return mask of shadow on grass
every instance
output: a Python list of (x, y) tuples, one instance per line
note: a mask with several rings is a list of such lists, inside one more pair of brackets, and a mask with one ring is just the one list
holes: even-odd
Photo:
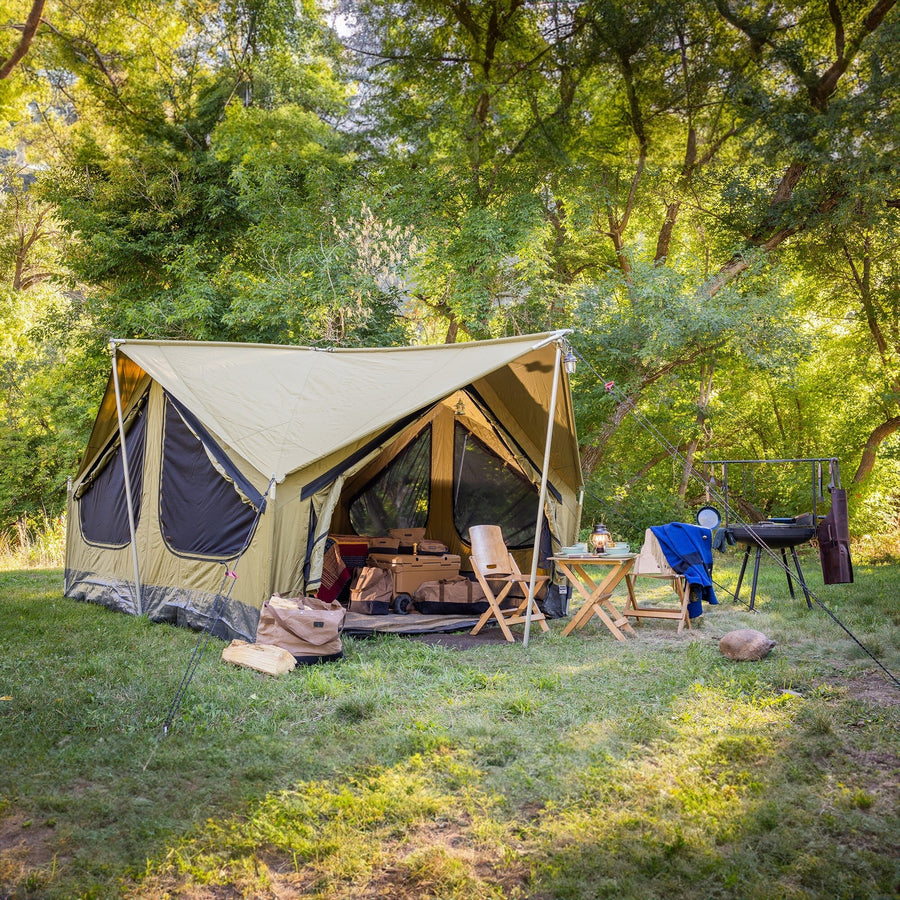
[[(820, 653), (805, 606), (767, 597), (755, 616), (725, 602), (691, 635), (676, 637), (672, 628), (643, 626), (640, 639), (619, 646), (599, 624), (567, 639), (555, 632), (528, 647), (491, 646), (459, 652), (393, 637), (346, 642), (347, 658), (338, 666), (314, 668), (277, 680), (220, 664), (221, 644), (211, 646), (171, 735), (157, 744), (158, 730), (197, 638), (195, 634), (63, 600), (43, 574), (0, 575), (0, 695), (13, 697), (0, 706), (0, 841), (0, 885), (23, 896), (200, 896), (281, 895), (435, 897), (737, 897), (890, 896), (897, 886), (896, 707), (878, 707), (849, 695), (843, 683), (867, 671), (836, 639)], [(717, 637), (749, 618), (780, 640), (771, 658), (751, 667), (730, 665), (717, 654)], [(892, 589), (888, 579), (873, 594), (873, 610), (885, 610)], [(34, 856), (12, 852), (32, 828)], [(818, 893), (829, 878), (836, 891)]]

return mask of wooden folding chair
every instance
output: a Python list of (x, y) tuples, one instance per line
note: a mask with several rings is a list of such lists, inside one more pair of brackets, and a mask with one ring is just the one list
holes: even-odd
[[(504, 541), (501, 528), (495, 525), (470, 526), (469, 532), (472, 549), (471, 562), (476, 577), (485, 594), (490, 607), (483, 613), (471, 634), (477, 634), (492, 617), (496, 619), (507, 641), (514, 642), (514, 637), (509, 626), (526, 623), (530, 577), (522, 574)], [(525, 596), (516, 607), (502, 608), (503, 601), (516, 584), (523, 586)], [(543, 615), (533, 598), (531, 621), (539, 623), (543, 631), (550, 631)], [(537, 576), (535, 588), (547, 581), (550, 576)]]
[[(628, 599), (623, 615), (633, 617), (639, 621), (644, 618), (660, 618), (678, 621), (678, 634), (682, 631), (686, 624), (690, 630), (691, 624), (687, 609), (690, 593), (690, 587), (685, 578), (674, 571), (668, 563), (656, 538), (651, 530), (647, 528), (643, 545), (630, 573), (626, 577), (626, 584), (628, 591)], [(678, 606), (639, 606), (635, 592), (635, 579), (644, 577), (669, 581), (678, 602)]]

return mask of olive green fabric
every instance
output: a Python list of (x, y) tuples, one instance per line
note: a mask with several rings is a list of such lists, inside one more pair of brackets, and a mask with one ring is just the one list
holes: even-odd
[[(216, 598), (228, 593), (218, 633), (254, 640), (259, 608), (272, 593), (313, 593), (319, 585), (327, 533), (347, 532), (347, 501), (357, 487), (382, 469), (423, 427), (432, 426), (431, 508), (427, 536), (447, 543), (466, 559), (469, 550), (454, 528), (452, 502), (453, 431), (458, 420), (513, 468), (537, 485), (540, 479), (557, 345), (566, 332), (462, 344), (390, 349), (329, 351), (281, 346), (135, 341), (116, 342), (115, 353), (125, 413), (148, 393), (143, 489), (136, 535), (142, 595), (138, 603), (130, 546), (114, 548), (89, 544), (81, 533), (77, 498), (80, 480), (116, 437), (117, 419), (112, 381), (106, 391), (83, 461), (70, 489), (66, 579), (67, 595), (162, 620), (202, 627), (217, 613)], [(234, 560), (177, 554), (167, 544), (158, 520), (165, 390), (186, 406), (250, 483), (261, 493), (274, 481), (251, 542), (235, 568), (236, 580), (225, 576)], [(581, 475), (570, 390), (563, 371), (548, 475), (553, 490), (545, 511), (556, 541), (567, 544), (576, 538)]]

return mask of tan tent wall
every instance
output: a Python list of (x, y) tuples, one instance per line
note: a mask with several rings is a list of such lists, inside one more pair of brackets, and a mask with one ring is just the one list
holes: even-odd
[[(67, 534), (65, 580), (65, 595), (100, 604), (134, 615), (142, 613), (135, 588), (131, 546), (113, 547), (88, 543), (82, 534), (80, 516), (76, 497), (88, 471), (105, 449), (113, 436), (118, 436), (118, 423), (112, 374), (111, 374), (77, 475), (69, 487), (67, 499)], [(149, 388), (150, 380), (146, 373), (129, 360), (119, 360), (119, 368), (123, 413), (126, 419)], [(140, 536), (148, 508), (149, 478), (145, 477), (137, 533), (140, 547)], [(148, 429), (145, 445), (145, 458), (150, 441)], [(148, 400), (148, 425), (150, 413)]]
[[(221, 559), (204, 559), (176, 554), (165, 542), (160, 525), (159, 512), (164, 396), (160, 385), (152, 384), (148, 401), (141, 511), (136, 530), (142, 602), (140, 610), (137, 605), (130, 545), (118, 549), (88, 543), (82, 534), (77, 501), (73, 498), (79, 482), (74, 482), (69, 497), (66, 566), (66, 595), (77, 599), (100, 603), (130, 614), (144, 614), (153, 620), (203, 627), (211, 616), (217, 593), (231, 591), (218, 633), (254, 640), (258, 611), (269, 594), (271, 546), (274, 515), (260, 515), (252, 542), (241, 559), (233, 586), (225, 579), (226, 561)], [(257, 472), (254, 483), (262, 481)]]
[[(270, 496), (252, 542), (237, 567), (238, 581), (223, 583), (231, 592), (219, 635), (254, 639), (259, 608), (272, 592), (314, 591), (320, 579), (326, 533), (351, 531), (346, 502), (429, 422), (433, 425), (431, 510), (426, 532), (466, 558), (469, 550), (456, 533), (452, 511), (454, 422), (459, 418), (482, 442), (538, 485), (557, 333), (477, 344), (392, 350), (316, 352), (301, 348), (147, 342), (121, 342), (116, 360), (126, 414), (150, 383), (141, 509), (136, 536), (143, 604), (138, 610), (130, 548), (96, 547), (82, 537), (75, 493), (84, 474), (118, 428), (111, 382), (104, 398), (70, 498), (66, 575), (66, 594), (161, 620), (201, 627), (208, 622), (227, 567), (222, 560), (189, 558), (172, 552), (161, 535), (159, 516), (164, 386), (196, 415), (231, 461), (261, 493), (277, 471), (265, 472), (247, 462), (252, 457), (272, 468), (301, 459), (303, 464), (287, 471)], [(576, 493), (582, 481), (567, 381), (557, 404), (549, 480), (562, 499), (549, 498), (546, 513), (558, 541), (571, 544), (577, 525)], [(365, 405), (357, 395), (349, 411), (334, 415), (336, 377), (340, 391), (369, 390), (372, 398)], [(353, 409), (364, 409), (369, 417), (354, 430)], [(380, 406), (385, 396), (396, 411), (391, 419)], [(463, 399), (464, 415), (455, 417), (457, 400)], [(330, 433), (338, 428), (343, 436), (327, 444)], [(521, 553), (520, 565), (530, 564), (530, 551)], [(329, 427), (317, 434), (326, 411)], [(146, 362), (146, 369), (128, 357), (128, 353)], [(207, 416), (218, 397), (220, 406)]]
[[(454, 469), (454, 432), (457, 421), (499, 457), (510, 464), (537, 487), (540, 481), (540, 471), (522, 457), (513, 454), (507, 443), (500, 439), (476, 402), (464, 390), (451, 395), (411, 425), (357, 474), (346, 481), (332, 521), (331, 530), (336, 533), (354, 533), (348, 512), (353, 499), (382, 471), (428, 426), (432, 427), (431, 489), (426, 537), (445, 542), (451, 552), (463, 557), (463, 567), (467, 569), (471, 546), (457, 533), (453, 513)], [(559, 492), (563, 500), (549, 498), (546, 512), (552, 532), (561, 545), (571, 543), (575, 540), (577, 505), (576, 495), (566, 482), (551, 470), (550, 481)], [(514, 552), (520, 565), (531, 566), (531, 548)], [(567, 421), (564, 425), (565, 435), (570, 431)]]

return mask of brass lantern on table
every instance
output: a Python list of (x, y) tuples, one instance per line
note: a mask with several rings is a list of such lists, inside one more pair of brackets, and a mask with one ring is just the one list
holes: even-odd
[(606, 527), (601, 523), (596, 523), (593, 528), (590, 537), (590, 542), (592, 549), (595, 554), (603, 554), (613, 542), (612, 536)]

